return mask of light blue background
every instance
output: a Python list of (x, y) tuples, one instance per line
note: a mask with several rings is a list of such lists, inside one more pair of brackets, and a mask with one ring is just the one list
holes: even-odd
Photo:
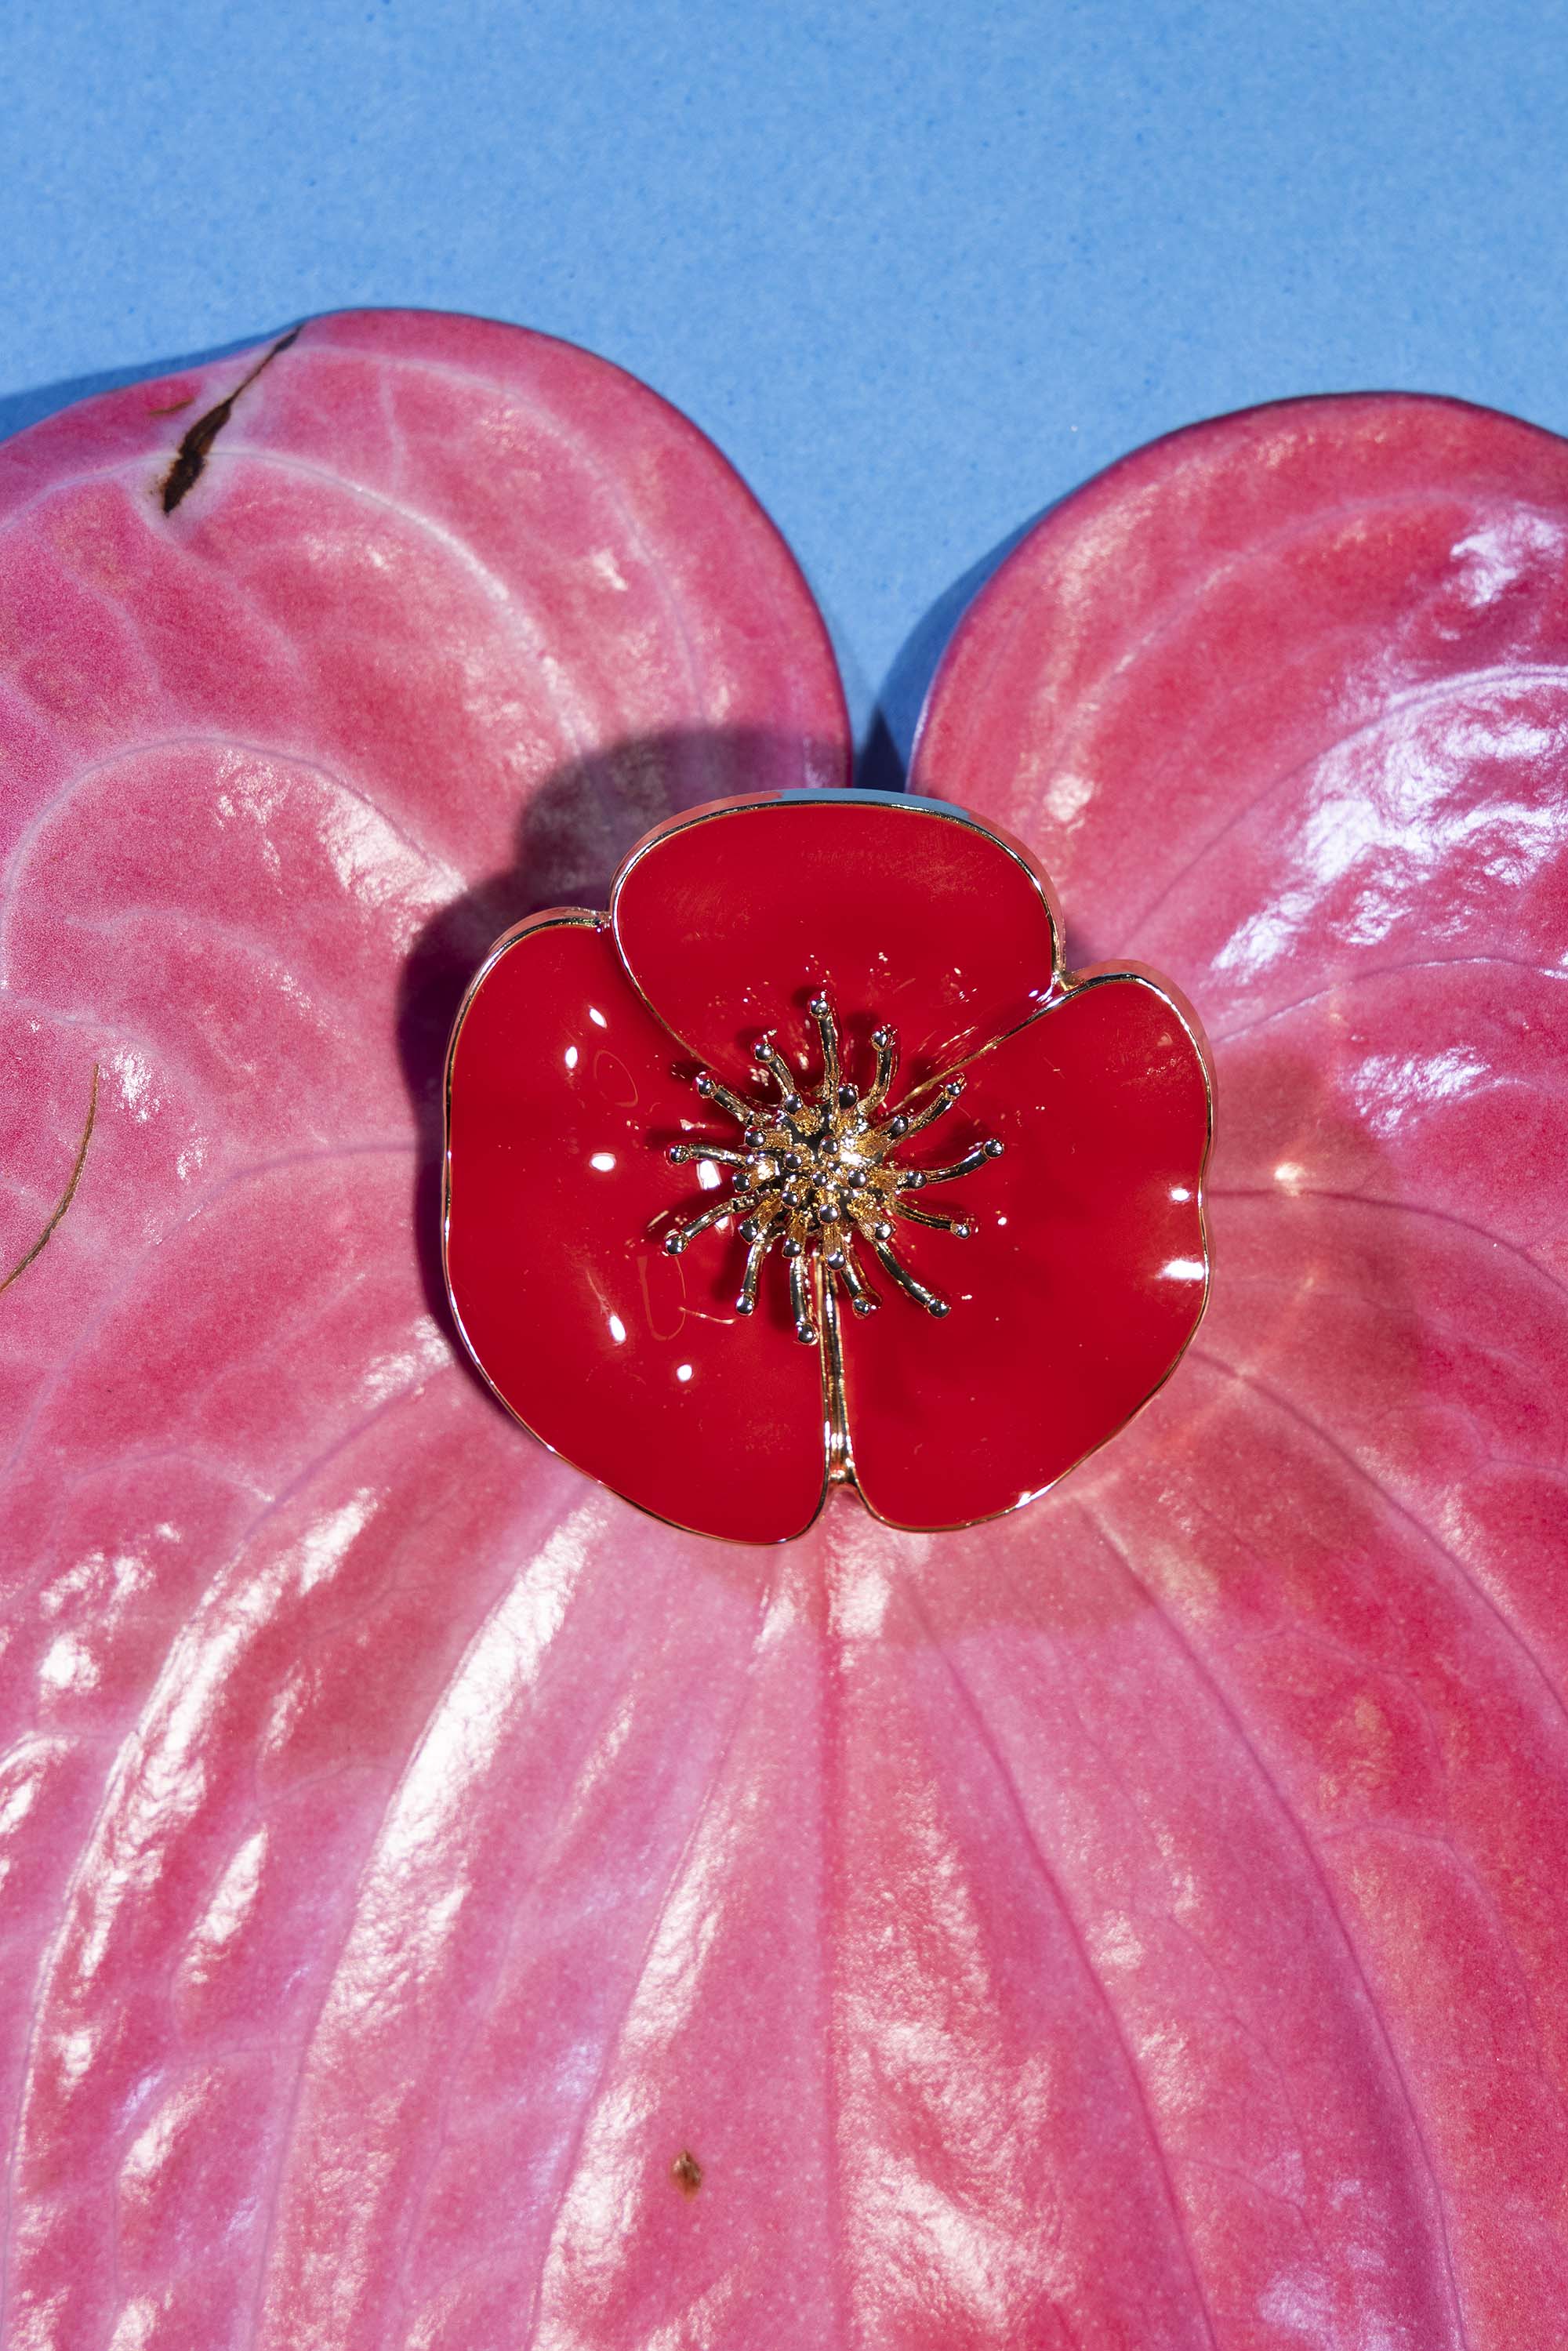
[[(0, 19), (0, 428), (24, 423), (76, 393), (340, 306), (407, 303), (487, 312), (576, 339), (635, 371), (695, 417), (738, 464), (791, 539), (831, 617), (862, 735), (881, 697), (900, 744), (942, 638), (979, 568), (1037, 511), (1122, 452), (1186, 420), (1285, 393), (1375, 385), (1448, 390), (1568, 429), (1567, 11), (1539, 0), (1312, 0), (854, 5), (854, 0), (601, 0), (539, 7), (497, 0), (4, 1)], [(883, 741), (867, 779), (890, 781)]]

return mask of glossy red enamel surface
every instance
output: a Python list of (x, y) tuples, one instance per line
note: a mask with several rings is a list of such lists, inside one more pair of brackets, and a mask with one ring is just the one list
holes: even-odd
[(900, 1258), (951, 1306), (946, 1318), (934, 1320), (876, 1278), (884, 1302), (875, 1313), (845, 1321), (849, 1418), (858, 1479), (870, 1507), (897, 1525), (947, 1527), (996, 1514), (1037, 1493), (1122, 1426), (1174, 1365), (1202, 1312), (1207, 1274), (1197, 1189), (1207, 1138), (1207, 1096), (1200, 1054), (1168, 998), (1140, 979), (1106, 979), (1080, 988), (967, 1067), (968, 1089), (909, 1163), (935, 1166), (977, 1136), (1001, 1139), (1004, 1155), (916, 1202), (974, 1215), (970, 1239), (901, 1225), (894, 1238)]
[(844, 1010), (848, 1035), (860, 1042), (882, 1020), (897, 1027), (909, 1081), (950, 1064), (1023, 1018), (1050, 993), (1053, 969), (1052, 916), (1033, 871), (991, 831), (904, 800), (864, 793), (829, 801), (778, 799), (671, 825), (631, 861), (612, 904), (618, 939), (631, 974), (661, 1016), (699, 1057), (736, 1071), (749, 1069), (748, 1044), (765, 1029), (805, 1034), (801, 1008), (815, 987), (825, 985)]
[(704, 1166), (671, 1166), (668, 1144), (711, 1130), (669, 1039), (627, 982), (607, 929), (548, 919), (527, 929), (491, 963), (465, 1006), (451, 1058), (446, 1259), (453, 1302), (476, 1360), (512, 1411), (551, 1447), (659, 1518), (737, 1541), (772, 1542), (800, 1532), (818, 1510), (825, 1475), (818, 1360), (793, 1340), (775, 1291), (749, 1322), (734, 1313), (738, 1250), (727, 1219), (675, 1260), (661, 1246), (673, 1219), (705, 1206)]

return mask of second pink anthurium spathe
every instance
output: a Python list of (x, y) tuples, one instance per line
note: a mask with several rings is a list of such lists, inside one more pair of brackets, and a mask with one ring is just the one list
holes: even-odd
[(476, 1363), (509, 1411), (544, 1442), (655, 1517), (702, 1534), (767, 1543), (802, 1533), (840, 1484), (891, 1525), (925, 1531), (974, 1523), (1029, 1502), (1118, 1430), (1171, 1374), (1201, 1319), (1209, 1280), (1201, 1186), (1214, 1117), (1207, 1055), (1196, 1018), (1166, 985), (1141, 968), (1065, 973), (1050, 883), (1018, 842), (946, 802), (868, 791), (764, 794), (685, 810), (639, 842), (615, 877), (608, 914), (568, 907), (533, 915), (498, 941), (464, 1000), (448, 1059), (444, 1243), (451, 1305)]

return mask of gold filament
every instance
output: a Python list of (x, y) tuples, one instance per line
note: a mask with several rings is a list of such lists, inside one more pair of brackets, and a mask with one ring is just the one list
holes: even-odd
[(820, 1044), (821, 1075), (810, 1089), (798, 1080), (771, 1035), (758, 1040), (752, 1054), (778, 1091), (775, 1102), (747, 1101), (704, 1070), (695, 1079), (698, 1095), (727, 1113), (741, 1128), (741, 1147), (687, 1142), (672, 1145), (668, 1156), (677, 1165), (706, 1162), (730, 1173), (732, 1190), (664, 1235), (664, 1248), (676, 1257), (699, 1235), (733, 1215), (747, 1253), (735, 1311), (747, 1316), (756, 1311), (763, 1264), (777, 1246), (788, 1267), (791, 1320), (802, 1344), (818, 1345), (823, 1328), (836, 1351), (838, 1291), (856, 1316), (876, 1311), (882, 1298), (867, 1280), (857, 1249), (868, 1249), (899, 1292), (935, 1318), (946, 1316), (949, 1301), (915, 1277), (892, 1247), (895, 1219), (963, 1238), (975, 1233), (977, 1220), (965, 1210), (919, 1207), (904, 1196), (972, 1173), (1000, 1155), (1003, 1145), (996, 1137), (978, 1140), (948, 1165), (934, 1168), (907, 1167), (895, 1156), (901, 1146), (951, 1111), (964, 1090), (962, 1074), (951, 1075), (915, 1110), (885, 1112), (898, 1061), (897, 1037), (890, 1026), (873, 1031), (875, 1073), (863, 1094), (846, 1076), (840, 1026), (829, 996), (819, 991), (808, 1005)]

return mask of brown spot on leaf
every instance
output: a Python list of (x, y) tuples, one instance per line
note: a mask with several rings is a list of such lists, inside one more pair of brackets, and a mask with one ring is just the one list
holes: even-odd
[(27, 1270), (42, 1252), (70, 1207), (80, 1179), (95, 1123), (99, 1075), (99, 1064), (93, 1063), (87, 1116), (68, 1182), (53, 1211), (32, 1246), (11, 1270), (0, 1280), (0, 1292), (4, 1291)]
[(273, 344), (257, 363), (227, 397), (204, 413), (184, 434), (162, 486), (162, 506), (165, 516), (172, 513), (202, 475), (214, 442), (231, 417), (235, 402), (272, 361), (293, 344), (301, 330), (298, 326)]
[(689, 2199), (694, 2198), (701, 2187), (704, 2168), (690, 2149), (683, 2149), (671, 2164), (671, 2177), (683, 2194)]

